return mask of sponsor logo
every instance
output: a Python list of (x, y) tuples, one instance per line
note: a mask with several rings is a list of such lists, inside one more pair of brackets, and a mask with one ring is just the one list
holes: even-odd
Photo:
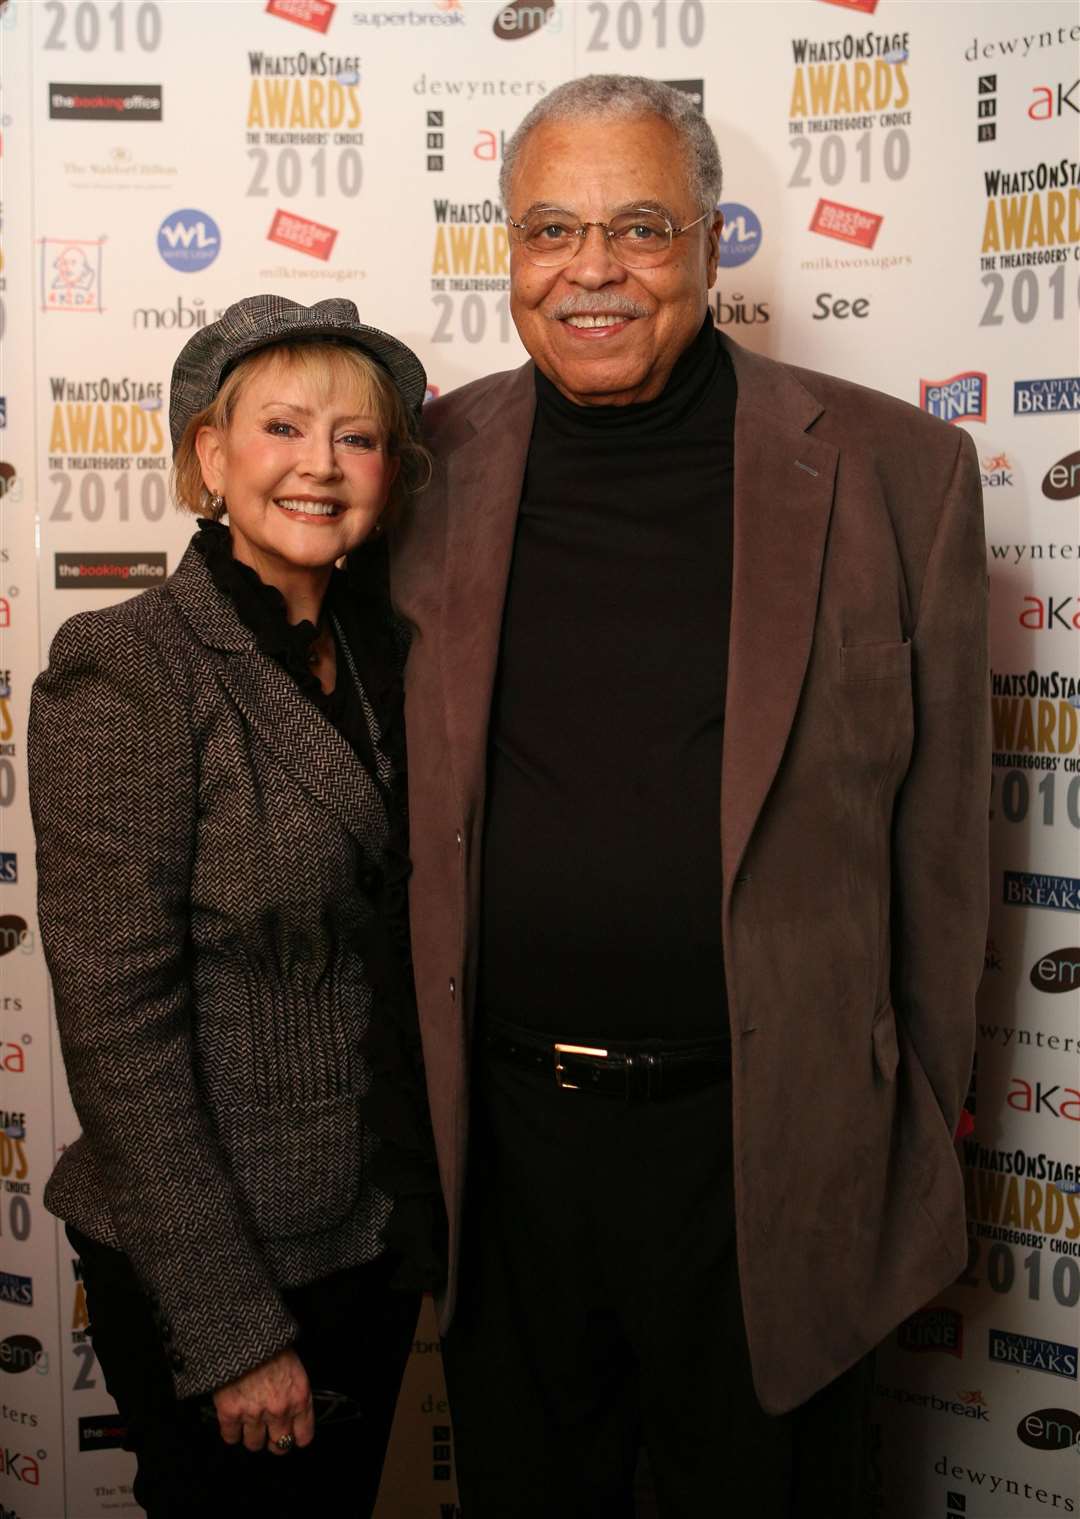
[[(1048, 1499), (1053, 1510), (1068, 1513), (1075, 1511), (1073, 1498), (1038, 1487), (1033, 1483), (1009, 1475), (953, 1463), (947, 1454), (935, 1462), (933, 1470), (939, 1475), (957, 1480), (965, 1480), (973, 1486), (985, 1490), (986, 1495), (1024, 1497), (1032, 1504), (1047, 1504)], [(966, 1495), (960, 1492), (948, 1491), (945, 1495), (947, 1512), (946, 1519), (968, 1514)], [(998, 1511), (1011, 1516), (1019, 1512), (1014, 1508)], [(988, 1512), (981, 1503), (977, 1515), (982, 1516)], [(1031, 1513), (1035, 1510), (1031, 1508), (1024, 1512)]]
[[(1011, 1243), (1041, 1250), (1045, 1244), (1054, 1256), (1080, 1255), (1080, 1202), (1076, 1194), (1080, 1164), (1062, 1161), (1044, 1152), (1028, 1152), (1020, 1148), (1005, 1151), (986, 1148), (973, 1139), (965, 1139), (961, 1148), (971, 1252), (968, 1267), (961, 1279), (962, 1286), (978, 1285), (973, 1272), (978, 1259), (980, 1238), (992, 1241), (989, 1274), (994, 1291), (1009, 1291), (1016, 1276), (1015, 1261), (1002, 1259)], [(1069, 1262), (1054, 1271), (1051, 1286), (1055, 1297), (1066, 1307), (1071, 1290), (1067, 1277), (1075, 1276), (1075, 1268)], [(1027, 1296), (1032, 1300), (1038, 1300), (1040, 1255), (1024, 1262), (1021, 1280), (1026, 1276)], [(1031, 1031), (980, 1025), (980, 1033), (1008, 1033), (1004, 1043), (1031, 1041)]]
[(704, 81), (700, 79), (688, 79), (684, 80), (665, 80), (663, 83), (687, 96), (701, 113), (704, 114)]
[(78, 1439), (80, 1452), (88, 1452), (118, 1449), (122, 1448), (127, 1435), (127, 1426), (117, 1413), (98, 1416), (80, 1416), (78, 1422)]
[(834, 129), (871, 129), (879, 122), (892, 127), (910, 122), (910, 112), (903, 109), (911, 102), (906, 67), (910, 54), (910, 33), (877, 34), (872, 31), (830, 39), (791, 38), (795, 68), (789, 102), (789, 131), (800, 136), (808, 124), (811, 132)]
[(825, 2), (848, 9), (871, 14), (876, 11), (878, 0), (825, 0)]
[(122, 553), (70, 552), (55, 554), (55, 588), (78, 589), (125, 589), (153, 586), (162, 583), (167, 573), (165, 553)]
[(1048, 471), (1042, 482), (1042, 494), (1051, 500), (1062, 501), (1080, 498), (1080, 451), (1074, 451), (1055, 463)]
[(372, 26), (376, 28), (388, 27), (459, 27), (465, 25), (466, 17), (460, 0), (431, 0), (434, 9), (417, 10), (411, 5), (406, 9), (394, 11), (371, 11), (353, 10), (352, 21), (354, 25)]
[(0, 1271), (0, 1302), (23, 1306), (33, 1306), (33, 1283), (31, 1277)]
[(439, 385), (429, 382), (426, 387), (422, 405), (426, 405), (431, 401), (437, 398), (441, 393)]
[(831, 292), (818, 293), (815, 302), (816, 309), (812, 314), (812, 320), (821, 321), (833, 317), (843, 321), (849, 318), (864, 319), (869, 315), (869, 299), (864, 297), (853, 299), (834, 297)]
[[(1064, 159), (1019, 170), (987, 169), (982, 175), (987, 201), (982, 238), (980, 266), (981, 270), (1012, 269), (1061, 264), (1068, 258), (1068, 247), (1080, 243), (1080, 162)], [(1015, 312), (1028, 321), (1034, 316), (1039, 293), (1037, 286), (1034, 294), (1013, 289), (1010, 298)], [(979, 325), (1000, 325), (1003, 318), (997, 311), (1004, 287), (995, 292)], [(1064, 295), (1064, 274), (1056, 271), (1049, 279), (1056, 304)], [(994, 282), (984, 279), (983, 284), (994, 288)]]
[(11, 609), (10, 602), (7, 597), (0, 596), (0, 629), (5, 629), (11, 626)]
[(1027, 108), (1027, 116), (1034, 121), (1046, 121), (1065, 115), (1069, 111), (1080, 115), (1080, 105), (1074, 97), (1080, 92), (1080, 78), (1068, 86), (1059, 83), (1053, 86), (1047, 85), (1034, 87), (1033, 92), (1035, 98)]
[(1024, 1334), (1013, 1333), (991, 1328), (988, 1335), (990, 1361), (1026, 1369), (1040, 1371), (1067, 1379), (1077, 1380), (1077, 1347), (1059, 1342), (1046, 1340)]
[(1080, 990), (1080, 947), (1071, 947), (1053, 951), (1040, 957), (1033, 965), (1030, 974), (1030, 982), (1037, 991), (1053, 994)]
[(897, 1331), (897, 1344), (902, 1349), (914, 1352), (940, 1351), (958, 1358), (963, 1356), (963, 1314), (945, 1306), (923, 1308), (902, 1322)]
[(40, 1485), (40, 1475), (39, 1460), (45, 1457), (45, 1450), (39, 1450), (35, 1456), (0, 1446), (0, 1475), (5, 1475), (15, 1481), (36, 1487)]
[(104, 309), (102, 303), (102, 259), (104, 239), (67, 239), (41, 238), (40, 245), (41, 306), (46, 311), (83, 312), (100, 312)]
[(767, 302), (750, 302), (739, 292), (732, 293), (726, 297), (719, 290), (712, 295), (712, 306), (714, 322), (716, 326), (765, 324), (769, 322), (770, 318)]
[(1033, 1084), (1015, 1075), (1011, 1077), (1012, 1086), (1006, 1097), (1006, 1102), (1014, 1111), (1048, 1115), (1053, 1118), (1061, 1118), (1080, 1123), (1080, 1091), (1056, 1083), (1052, 1086), (1045, 1086), (1040, 1080)]
[(1023, 906), (1063, 911), (1080, 911), (1080, 879), (1064, 876), (1024, 872), (1004, 871), (1003, 876), (1003, 904), (1011, 906)]
[[(47, 379), (52, 402), (48, 441), (52, 469), (102, 467), (118, 470), (167, 468), (167, 439), (165, 427), (163, 383), (128, 376), (104, 377), (90, 382), (54, 374)], [(72, 487), (65, 478), (61, 488), (66, 494)], [(110, 455), (110, 463), (103, 467), (103, 460)]]
[(964, 59), (969, 62), (977, 62), (979, 58), (1001, 57), (1007, 59), (1026, 59), (1034, 47), (1037, 50), (1080, 40), (1080, 26), (1073, 25), (1072, 29), (1061, 26), (999, 41), (985, 41), (976, 36), (964, 52)]
[(1028, 1447), (1041, 1451), (1051, 1451), (1065, 1449), (1074, 1446), (1080, 1451), (1080, 1414), (1063, 1408), (1044, 1408), (1023, 1416), (1018, 1423), (1016, 1430), (1017, 1438)]
[(1045, 598), (1033, 595), (1024, 595), (1025, 609), (1017, 615), (1020, 625), (1031, 631), (1054, 631), (1057, 627), (1067, 632), (1080, 631), (1080, 602), (1077, 610), (1071, 610), (1075, 597), (1056, 598), (1052, 595)]
[(324, 261), (329, 260), (337, 235), (337, 230), (291, 213), (277, 210), (267, 234), (268, 240)]
[[(363, 144), (363, 135), (358, 131), (363, 115), (358, 89), (361, 76), (361, 58), (357, 55), (338, 56), (325, 53), (272, 54), (252, 49), (247, 53), (250, 76), (245, 143), (275, 147), (308, 144), (326, 149), (332, 130), (334, 146)], [(261, 155), (264, 167), (256, 172), (246, 194), (267, 194), (265, 156)], [(295, 194), (300, 182), (280, 167), (275, 171), (279, 189), (284, 185), (286, 194)], [(343, 176), (339, 166), (337, 177), (340, 189), (347, 195), (355, 194), (360, 186)], [(325, 152), (316, 159), (318, 181), (325, 175)]]
[(268, 0), (265, 12), (280, 18), (321, 33), (326, 33), (332, 19), (336, 6), (331, 0)]
[[(88, 160), (75, 159), (74, 153), (79, 150), (73, 142), (71, 151), (65, 154), (62, 167), (69, 185), (74, 188), (112, 189), (121, 184), (128, 188), (141, 189), (167, 189), (176, 180), (179, 171), (176, 163), (166, 163), (157, 158), (150, 160), (137, 157), (130, 147), (117, 144), (107, 151), (107, 156)], [(81, 149), (91, 146), (81, 134), (76, 139)]]
[(883, 221), (883, 217), (822, 198), (817, 203), (809, 225), (810, 231), (862, 247), (873, 248)]
[(874, 1387), (876, 1396), (889, 1399), (903, 1406), (915, 1407), (938, 1413), (944, 1413), (974, 1420), (989, 1422), (988, 1406), (979, 1391), (960, 1392), (955, 1398), (943, 1398), (935, 1394), (913, 1391), (906, 1388), (878, 1384)]
[(426, 111), (426, 149), (427, 153), (426, 166), (428, 171), (441, 172), (445, 167), (444, 150), (445, 145), (444, 120), (445, 112), (441, 109)]
[(15, 915), (0, 915), (0, 957), (19, 950), (25, 953), (31, 953), (33, 949), (33, 936), (26, 921), (22, 917)]
[(41, 1342), (31, 1335), (16, 1334), (8, 1336), (0, 1342), (0, 1372), (12, 1375), (17, 1375), (33, 1370), (40, 1375), (47, 1374), (49, 1367), (48, 1357)]
[(194, 297), (188, 302), (178, 295), (175, 305), (135, 308), (132, 317), (132, 327), (145, 330), (172, 330), (185, 331), (198, 329), (219, 318), (223, 313), (222, 309), (207, 309), (201, 297)]
[(717, 208), (723, 217), (719, 248), (719, 263), (722, 268), (737, 267), (749, 261), (761, 248), (763, 237), (762, 224), (754, 211), (744, 204), (735, 202), (723, 202)]
[(509, 243), (502, 204), (491, 199), (475, 202), (433, 199), (434, 233), (431, 272), (431, 288), (436, 291), (470, 291), (501, 292), (509, 289)]
[(978, 95), (977, 106), (978, 126), (977, 141), (982, 142), (995, 141), (997, 132), (996, 122), (992, 118), (996, 118), (997, 110), (996, 92), (997, 88), (997, 74), (978, 76)]
[[(24, 1034), (19, 1042), (0, 1042), (0, 1070), (7, 1074), (26, 1074), (26, 1052), (25, 1047), (31, 1043), (32, 1036)], [(22, 1009), (18, 999), (2, 998), (0, 1003), (6, 1011), (9, 1000), (16, 1002), (16, 1011)]]
[(86, 121), (162, 121), (162, 85), (111, 84), (104, 85), (56, 83), (49, 85), (49, 118)]
[(1014, 403), (1013, 410), (1015, 415), (1074, 413), (1080, 412), (1080, 376), (1018, 381), (1014, 383)]
[(494, 35), (502, 40), (515, 40), (532, 35), (550, 25), (552, 31), (561, 30), (561, 17), (556, 14), (556, 0), (511, 0), (511, 3), (498, 12), (493, 23)]
[(12, 852), (0, 852), (0, 884), (17, 884), (18, 878), (17, 854)]
[(981, 469), (980, 478), (983, 490), (1014, 486), (1013, 470), (1014, 466), (1007, 453), (1002, 451), (985, 455), (980, 459)]
[(920, 408), (948, 424), (968, 421), (986, 422), (988, 383), (985, 372), (966, 371), (940, 381), (920, 380)]
[(199, 272), (215, 260), (220, 252), (221, 238), (217, 223), (206, 213), (196, 209), (186, 208), (174, 212), (164, 219), (157, 232), (157, 246), (160, 256), (171, 268), (184, 273)]

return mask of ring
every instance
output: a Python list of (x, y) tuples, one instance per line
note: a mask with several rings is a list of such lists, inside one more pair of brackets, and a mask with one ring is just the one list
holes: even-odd
[(277, 1438), (274, 1443), (277, 1450), (284, 1453), (291, 1451), (295, 1445), (295, 1441), (292, 1434), (286, 1434)]

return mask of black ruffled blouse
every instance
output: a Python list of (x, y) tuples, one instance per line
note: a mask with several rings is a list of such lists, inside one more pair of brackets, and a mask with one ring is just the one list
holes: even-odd
[[(401, 1259), (393, 1284), (402, 1288), (426, 1290), (439, 1285), (446, 1275), (446, 1226), (427, 1102), (410, 955), (407, 896), (408, 873), (405, 748), (402, 673), (407, 637), (390, 606), (385, 544), (373, 538), (348, 557), (345, 571), (334, 571), (324, 600), (337, 644), (337, 677), (334, 691), (325, 694), (311, 668), (310, 651), (318, 630), (311, 621), (289, 624), (283, 595), (234, 558), (228, 527), (202, 518), (194, 541), (219, 592), (228, 596), (262, 652), (277, 661), (357, 753), (381, 791), (390, 821), (390, 836), (382, 859), (360, 861), (365, 890), (377, 908), (359, 934), (355, 946), (373, 990), (373, 1007), (364, 1044), (373, 1079), (364, 1100), (364, 1122), (380, 1140), (368, 1177), (394, 1201), (383, 1241)], [(374, 743), (351, 666), (357, 672), (363, 696), (377, 720), (379, 750), (391, 767), (388, 784), (381, 781)]]

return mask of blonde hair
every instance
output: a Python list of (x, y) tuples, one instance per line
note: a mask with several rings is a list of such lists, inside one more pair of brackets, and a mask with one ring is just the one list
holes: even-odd
[(325, 403), (336, 387), (346, 388), (355, 396), (358, 407), (373, 416), (385, 433), (387, 454), (400, 460), (400, 468), (390, 491), (386, 513), (394, 511), (406, 497), (424, 488), (431, 475), (430, 457), (418, 439), (403, 398), (388, 371), (354, 345), (318, 340), (271, 345), (246, 356), (227, 374), (211, 404), (190, 419), (173, 454), (172, 489), (178, 509), (217, 519), (226, 513), (226, 505), (217, 506), (205, 485), (195, 443), (201, 428), (208, 427), (227, 432), (245, 385), (275, 362), (298, 372), (315, 387), (317, 397)]

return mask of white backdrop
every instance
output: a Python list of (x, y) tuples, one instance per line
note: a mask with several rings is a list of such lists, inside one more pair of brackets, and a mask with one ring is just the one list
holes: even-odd
[[(893, 1336), (878, 1360), (875, 1512), (896, 1519), (1064, 1514), (1080, 1509), (1076, 1344), (1080, 1343), (1080, 740), (1080, 531), (1080, 339), (1080, 12), (1076, 5), (817, 0), (788, 4), (676, 0), (328, 0), (8, 0), (0, 4), (2, 175), (0, 450), (0, 1519), (100, 1515), (134, 1508), (116, 1422), (88, 1341), (75, 1263), (39, 1199), (57, 1152), (77, 1134), (52, 1025), (47, 979), (37, 940), (24, 741), (30, 685), (63, 618), (154, 583), (175, 566), (191, 528), (167, 503), (167, 386), (182, 340), (240, 295), (270, 290), (307, 302), (340, 293), (419, 352), (439, 392), (523, 359), (506, 305), (507, 248), (496, 184), (502, 141), (531, 104), (562, 80), (589, 72), (636, 72), (677, 83), (699, 99), (724, 151), (727, 228), (713, 314), (735, 338), (761, 351), (879, 387), (971, 430), (982, 461), (992, 591), (995, 747), (992, 914), (980, 1011), (974, 1133), (961, 1145), (969, 1183), (971, 1261), (959, 1282)], [(455, 1519), (452, 1441), (430, 1315), (421, 1322), (381, 1501), (380, 1519)], [(718, 1503), (728, 1458), (717, 1440)]]

